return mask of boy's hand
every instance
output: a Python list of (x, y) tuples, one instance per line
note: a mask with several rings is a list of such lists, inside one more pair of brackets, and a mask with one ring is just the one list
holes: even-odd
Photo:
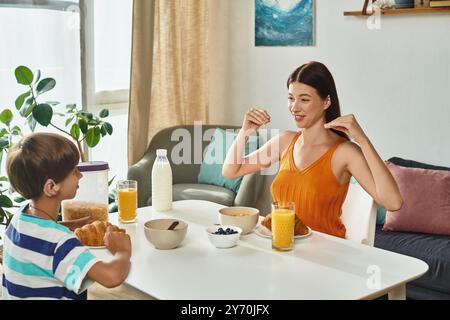
[(105, 234), (104, 238), (104, 242), (107, 249), (114, 255), (119, 252), (125, 253), (131, 258), (131, 241), (129, 235), (125, 233), (121, 232), (116, 232), (112, 231), (112, 227), (109, 225)]

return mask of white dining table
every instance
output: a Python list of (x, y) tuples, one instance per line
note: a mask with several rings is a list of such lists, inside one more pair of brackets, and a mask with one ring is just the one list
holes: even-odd
[[(110, 215), (110, 222), (126, 229), (132, 240), (132, 267), (125, 283), (157, 299), (168, 300), (275, 300), (335, 300), (372, 299), (388, 294), (390, 299), (405, 299), (405, 284), (423, 275), (428, 269), (428, 264), (415, 258), (368, 246), (314, 231), (309, 237), (295, 240), (294, 250), (287, 252), (279, 252), (272, 249), (270, 238), (261, 237), (253, 232), (247, 235), (242, 235), (236, 247), (225, 249), (218, 249), (211, 244), (206, 233), (206, 227), (219, 223), (218, 210), (224, 206), (212, 202), (195, 200), (174, 201), (172, 211), (158, 212), (151, 207), (138, 208), (137, 223), (125, 225), (119, 224), (117, 213)], [(144, 225), (146, 221), (160, 218), (173, 218), (185, 221), (188, 225), (187, 235), (179, 247), (171, 250), (158, 250), (145, 238)], [(105, 249), (91, 250), (96, 256), (107, 260), (113, 256)]]

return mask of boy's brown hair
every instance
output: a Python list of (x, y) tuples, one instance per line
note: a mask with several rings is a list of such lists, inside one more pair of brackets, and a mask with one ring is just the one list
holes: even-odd
[(35, 133), (21, 139), (18, 143), (14, 145), (8, 154), (6, 164), (9, 181), (13, 188), (26, 199), (35, 199), (42, 195), (45, 182), (49, 179), (53, 179), (55, 183), (59, 183), (66, 178), (79, 162), (80, 156), (77, 147), (69, 140), (57, 134), (49, 133)]

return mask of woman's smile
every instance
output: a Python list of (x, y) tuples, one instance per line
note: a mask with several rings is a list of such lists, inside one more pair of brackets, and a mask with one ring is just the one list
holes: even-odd
[(294, 115), (294, 117), (296, 121), (296, 122), (300, 122), (304, 120), (306, 117), (307, 116), (301, 115)]

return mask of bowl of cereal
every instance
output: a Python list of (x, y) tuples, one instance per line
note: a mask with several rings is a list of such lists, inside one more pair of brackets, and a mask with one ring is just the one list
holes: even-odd
[(258, 222), (259, 218), (259, 210), (254, 208), (248, 207), (227, 207), (219, 210), (219, 218), (220, 224), (225, 225), (229, 225), (241, 228), (243, 235), (247, 234), (253, 231)]

